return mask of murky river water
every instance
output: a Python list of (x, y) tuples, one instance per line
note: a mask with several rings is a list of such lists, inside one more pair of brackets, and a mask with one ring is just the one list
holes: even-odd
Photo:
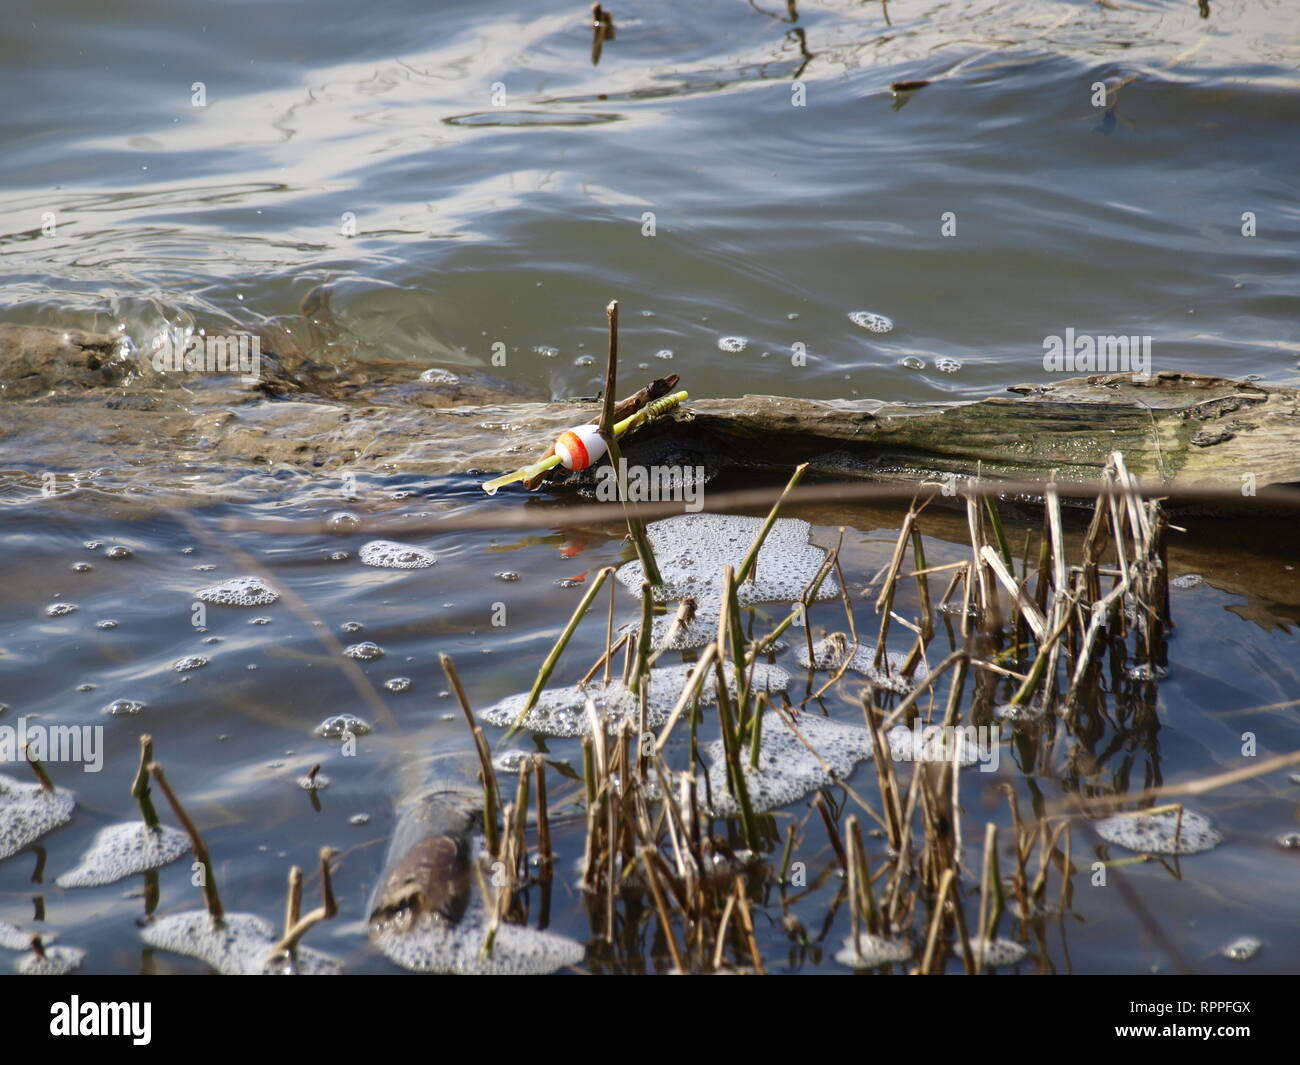
[[(46, 0), (6, 19), (0, 117), (0, 317), (125, 331), (141, 348), (164, 327), (289, 319), (310, 289), (326, 281), (353, 356), (481, 366), (556, 398), (593, 394), (598, 386), (607, 299), (622, 299), (624, 366), (676, 371), (697, 397), (752, 393), (916, 401), (981, 397), (1023, 380), (1043, 380), (1043, 338), (1066, 331), (1151, 337), (1152, 367), (1293, 382), (1296, 376), (1300, 13), (1288, 0), (1130, 3), (822, 3), (658, 2), (615, 5), (618, 32), (594, 66), (583, 4), (506, 3), (229, 5), (145, 1), (128, 9)], [(311, 867), (320, 845), (339, 847), (341, 917), (309, 938), (362, 972), (392, 969), (364, 943), (364, 905), (383, 858), (400, 749), (463, 731), (436, 659), (451, 653), (477, 706), (525, 688), (583, 589), (556, 585), (628, 556), (616, 528), (413, 537), (439, 554), (430, 570), (366, 569), (355, 558), (366, 531), (307, 537), (286, 523), (345, 509), (399, 515), (518, 505), (482, 497), (475, 479), (250, 477), (258, 501), (176, 511), (86, 488), (50, 499), (35, 494), (21, 439), (5, 434), (0, 461), (0, 723), (104, 725), (104, 771), (51, 767), (80, 800), (75, 821), (0, 866), (0, 921), (58, 929), (60, 941), (85, 947), (91, 972), (201, 971), (203, 966), (141, 946), (139, 879), (81, 891), (53, 886), (101, 825), (129, 817), (137, 735), (144, 730), (207, 835), (228, 907), (277, 919), (288, 865)], [(1177, 592), (1169, 677), (1115, 694), (1116, 716), (1088, 752), (1098, 787), (1139, 786), (1236, 765), (1249, 732), (1262, 756), (1300, 748), (1296, 708), (1250, 710), (1296, 699), (1300, 587), (1293, 533), (1272, 525), (1244, 543), (1201, 522), (1177, 572), (1202, 572), (1208, 580)], [(1197, 800), (1229, 838), (1212, 853), (1125, 873), (1192, 968), (1242, 972), (1218, 951), (1238, 934), (1265, 944), (1247, 971), (1297, 970), (1296, 853), (1276, 843), (1296, 826), (1300, 786), (1280, 774)], [(1119, 893), (1089, 889), (1084, 876), (1067, 917), (1044, 922), (1032, 969), (1139, 972), (1174, 965)], [(859, 586), (888, 559), (900, 515), (865, 511), (804, 515), (825, 547), (846, 522), (845, 576)], [(797, 905), (822, 948), (791, 952), (776, 916), (758, 927), (769, 968), (831, 971), (848, 916), (823, 929), (832, 884)], [(295, 599), (252, 610), (210, 608), (202, 632), (192, 622), (193, 591), (252, 566)], [(390, 716), (379, 720), (339, 668), (338, 643), (377, 642), (385, 656), (360, 665)], [(337, 712), (359, 713), (377, 727), (352, 760), (311, 730)], [(585, 939), (586, 911), (562, 875), (551, 927)], [(161, 873), (162, 911), (197, 905), (186, 862)], [(1002, 793), (986, 781), (967, 795), (971, 823), (1008, 822)], [(580, 633), (555, 680), (576, 681), (599, 652), (599, 625)], [(963, 559), (959, 525), (933, 531), (931, 563)], [(576, 860), (584, 826), (574, 817), (555, 826), (563, 869)], [(294, 781), (317, 762), (333, 780), (316, 810)], [(228, 531), (230, 517), (286, 522), (283, 535)], [(820, 869), (834, 859), (813, 824), (802, 859)], [(855, 310), (888, 315), (895, 330), (875, 335), (849, 320)], [(548, 741), (552, 762), (582, 771), (573, 741)], [(111, 468), (111, 456), (74, 456), (67, 469)], [(1132, 727), (1134, 705), (1153, 707), (1160, 728)], [(103, 713), (117, 699), (146, 704), (136, 716)], [(861, 713), (844, 698), (827, 709), (850, 722)], [(172, 663), (194, 654), (209, 664), (178, 674)], [(890, 82), (926, 79), (927, 87), (894, 95)], [(1031, 780), (1008, 758), (997, 780)], [(835, 606), (811, 623), (839, 628)], [(1097, 845), (1081, 828), (1076, 858)]]

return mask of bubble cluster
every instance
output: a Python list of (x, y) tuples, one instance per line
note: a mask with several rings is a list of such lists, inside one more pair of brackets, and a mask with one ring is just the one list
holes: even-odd
[[(812, 791), (832, 783), (831, 772), (839, 779), (847, 778), (857, 763), (871, 754), (871, 738), (865, 728), (848, 725), (807, 713), (799, 715), (794, 723), (815, 754), (802, 742), (782, 715), (769, 709), (763, 720), (757, 769), (751, 766), (748, 758), (742, 759), (742, 769), (751, 806), (756, 811), (773, 810), (794, 802)], [(719, 739), (707, 746), (708, 775), (714, 813), (719, 816), (733, 816), (740, 812), (739, 804), (730, 792), (723, 741)]]
[(349, 736), (359, 737), (367, 734), (371, 731), (371, 727), (366, 721), (354, 715), (345, 713), (330, 717), (321, 722), (314, 730), (315, 735), (327, 739), (342, 739)]
[(384, 682), (384, 688), (388, 691), (394, 693), (402, 693), (408, 691), (411, 687), (412, 683), (410, 678), (402, 677), (394, 677)]
[(344, 656), (361, 661), (373, 661), (383, 656), (384, 650), (370, 640), (347, 646), (343, 651)]
[[(5, 921), (0, 920), (0, 948), (16, 951), (27, 949), (30, 945), (35, 932), (22, 929)], [(54, 933), (41, 932), (42, 940), (48, 944), (54, 937)]]
[[(639, 699), (623, 686), (621, 679), (614, 678), (607, 687), (595, 682), (582, 690), (576, 685), (544, 689), (522, 724), (524, 728), (552, 736), (575, 737), (589, 734), (592, 726), (586, 707), (588, 698), (604, 721), (616, 724), (625, 720), (639, 721)], [(665, 724), (693, 668), (686, 664), (655, 668), (650, 671), (646, 718), (647, 728), (658, 728)], [(488, 724), (506, 728), (513, 726), (527, 703), (528, 693), (520, 693), (499, 701), (480, 712), (479, 717)], [(753, 691), (782, 691), (789, 684), (789, 674), (778, 667), (758, 662), (754, 668)], [(709, 705), (716, 696), (712, 681), (707, 679), (701, 688), (700, 704)], [(734, 666), (726, 662), (724, 670), (730, 692), (735, 693)]]
[(807, 669), (813, 664), (817, 670), (838, 671), (848, 661), (847, 668), (868, 678), (871, 684), (880, 688), (902, 694), (909, 692), (915, 687), (915, 681), (928, 674), (924, 664), (918, 664), (911, 680), (900, 674), (907, 657), (897, 652), (885, 652), (885, 669), (877, 669), (875, 663), (876, 647), (867, 645), (851, 644), (843, 634), (833, 634), (815, 644), (811, 660), (805, 644), (796, 649), (796, 661)]
[(434, 552), (418, 547), (385, 540), (376, 540), (365, 543), (360, 549), (359, 556), (362, 563), (371, 567), (402, 569), (417, 569), (430, 567), (437, 561)]
[(950, 374), (958, 372), (962, 367), (961, 361), (957, 359), (949, 357), (940, 357), (935, 359), (935, 369), (943, 373)]
[(339, 973), (343, 967), (339, 960), (300, 944), (291, 958), (272, 959), (271, 952), (277, 941), (269, 923), (254, 914), (228, 913), (218, 923), (205, 911), (189, 911), (155, 919), (143, 929), (141, 935), (146, 943), (154, 948), (199, 959), (223, 975), (267, 975), (278, 974), (325, 975)]
[(526, 770), (530, 763), (531, 753), (521, 748), (511, 748), (498, 752), (493, 758), (493, 765), (500, 772), (516, 774)]
[(1196, 811), (1184, 808), (1181, 812), (1175, 810), (1151, 814), (1129, 814), (1113, 816), (1096, 821), (1093, 827), (1105, 841), (1138, 853), (1169, 854), (1192, 854), (1208, 851), (1223, 841), (1223, 837), (1213, 826), (1209, 819)]
[(726, 336), (720, 338), (717, 343), (719, 350), (728, 353), (739, 353), (745, 350), (748, 344), (748, 339), (743, 337), (735, 336)]
[(912, 954), (912, 944), (904, 940), (892, 940), (866, 932), (860, 932), (856, 940), (851, 936), (847, 937), (842, 948), (835, 956), (836, 962), (854, 969), (865, 969), (908, 960)]
[[(763, 525), (763, 518), (701, 513), (681, 515), (650, 523), (646, 528), (664, 584), (654, 591), (657, 599), (667, 601), (694, 598), (703, 610), (720, 600), (723, 566), (730, 565), (737, 571)], [(752, 578), (736, 587), (741, 605), (798, 600), (826, 558), (825, 550), (807, 541), (812, 527), (801, 519), (781, 518), (773, 524), (760, 551)], [(616, 578), (639, 597), (644, 572), (639, 559), (620, 567)], [(817, 599), (829, 599), (840, 593), (833, 573), (822, 582)]]
[(110, 825), (99, 831), (75, 868), (59, 876), (55, 882), (61, 887), (87, 887), (111, 884), (129, 876), (160, 868), (183, 855), (190, 849), (191, 843), (187, 833), (162, 825), (152, 828), (142, 821)]
[(244, 576), (232, 578), (221, 583), (202, 589), (195, 593), (197, 599), (211, 604), (242, 607), (271, 605), (279, 600), (279, 594), (259, 577)]
[(28, 783), (0, 774), (0, 859), (4, 859), (21, 850), (37, 838), (70, 821), (76, 804), (72, 793), (62, 788), (46, 790), (38, 783)]
[(891, 332), (894, 327), (893, 321), (884, 315), (867, 311), (856, 311), (848, 314), (849, 319), (856, 325), (873, 333), (882, 334)]
[(172, 670), (179, 673), (191, 671), (206, 666), (209, 662), (207, 657), (200, 655), (192, 655), (179, 659), (172, 664)]
[(45, 612), (48, 617), (59, 617), (69, 615), (77, 611), (78, 607), (75, 604), (63, 602), (65, 603), (54, 603), (47, 607)]
[(78, 969), (83, 962), (86, 952), (81, 948), (65, 946), (44, 947), (42, 955), (32, 951), (20, 957), (14, 966), (21, 975), (63, 975)]
[(1027, 723), (1041, 720), (1045, 714), (1045, 708), (1042, 704), (1030, 703), (1023, 705), (1009, 703), (996, 705), (993, 709), (993, 716), (999, 720), (1014, 723)]
[(132, 716), (143, 712), (147, 707), (146, 703), (138, 700), (118, 699), (105, 706), (102, 712), (107, 715), (114, 716)]
[(1238, 937), (1226, 945), (1222, 951), (1223, 956), (1230, 960), (1241, 962), (1248, 961), (1255, 957), (1262, 947), (1261, 941), (1253, 937)]
[(475, 906), (455, 925), (424, 915), (408, 930), (395, 924), (382, 924), (372, 927), (371, 939), (381, 952), (396, 964), (411, 971), (463, 975), (540, 975), (581, 963), (586, 953), (581, 942), (558, 934), (505, 923), (498, 925), (490, 954), (485, 954), (482, 947), (489, 926), (481, 908)]
[(1014, 966), (1024, 959), (1028, 953), (1025, 947), (1011, 940), (1003, 938), (988, 939), (976, 936), (971, 938), (970, 943), (972, 951), (977, 957), (983, 951), (983, 963), (986, 968)]
[(460, 384), (460, 377), (445, 368), (433, 367), (422, 372), (419, 377), (419, 381), (424, 384), (448, 387)]
[(340, 533), (352, 532), (358, 530), (362, 523), (361, 519), (357, 514), (347, 511), (339, 511), (330, 514), (326, 521), (327, 527), (331, 532)]

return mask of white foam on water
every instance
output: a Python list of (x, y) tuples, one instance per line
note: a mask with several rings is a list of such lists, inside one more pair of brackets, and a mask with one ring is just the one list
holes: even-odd
[(978, 952), (983, 949), (983, 963), (986, 968), (995, 967), (1014, 966), (1024, 959), (1028, 952), (1024, 946), (1013, 941), (1003, 938), (986, 939), (982, 937), (972, 937), (970, 941), (972, 952), (978, 958)]
[(848, 314), (849, 319), (855, 324), (873, 333), (884, 334), (892, 331), (894, 327), (893, 321), (886, 316), (868, 311), (856, 311)]
[(359, 549), (359, 557), (362, 563), (368, 566), (384, 568), (407, 569), (427, 568), (436, 562), (436, 553), (424, 548), (386, 540), (374, 540), (366, 543)]
[[(650, 523), (646, 530), (664, 583), (654, 593), (661, 602), (694, 597), (702, 612), (717, 614), (721, 593), (723, 567), (729, 565), (738, 570), (763, 525), (763, 518), (701, 513), (680, 515)], [(742, 605), (775, 602), (796, 603), (826, 558), (826, 550), (809, 542), (810, 523), (799, 519), (781, 518), (772, 525), (759, 554), (752, 579), (737, 586), (737, 598)], [(620, 567), (616, 577), (638, 598), (645, 573), (639, 559)], [(817, 599), (829, 599), (840, 594), (833, 572), (823, 581)]]
[(44, 834), (70, 821), (75, 807), (75, 800), (72, 793), (62, 788), (47, 791), (38, 783), (27, 783), (0, 774), (0, 860), (13, 855)]
[(1044, 716), (1046, 711), (1044, 705), (1031, 702), (1027, 704), (1017, 704), (1009, 703), (997, 705), (993, 709), (993, 716), (999, 720), (1014, 723), (1026, 723), (1041, 720)]
[(316, 736), (327, 739), (344, 739), (349, 733), (356, 738), (367, 734), (372, 731), (371, 726), (366, 721), (352, 714), (339, 714), (326, 719), (313, 730)]
[[(544, 689), (523, 723), (524, 728), (556, 737), (575, 737), (590, 734), (590, 720), (585, 708), (589, 698), (604, 721), (615, 724), (626, 720), (639, 721), (639, 699), (622, 685), (621, 678), (611, 678), (609, 688), (595, 681), (582, 690), (576, 685)], [(651, 669), (646, 716), (647, 728), (657, 729), (665, 724), (694, 666), (681, 664)], [(520, 693), (506, 698), (481, 711), (478, 716), (486, 723), (505, 728), (512, 727), (527, 703), (529, 693)], [(754, 692), (784, 690), (791, 679), (784, 669), (764, 663), (755, 663), (752, 683)], [(710, 676), (701, 684), (700, 703), (710, 705), (716, 697), (714, 679)], [(734, 666), (726, 662), (724, 670), (730, 693), (735, 694)]]
[(505, 923), (498, 925), (490, 955), (482, 952), (489, 925), (480, 906), (469, 911), (459, 923), (453, 925), (441, 919), (425, 915), (408, 932), (394, 926), (381, 925), (372, 929), (371, 940), (382, 953), (397, 965), (414, 972), (468, 975), (540, 975), (581, 963), (585, 955), (585, 946), (576, 940), (553, 933)]
[[(832, 783), (831, 771), (839, 780), (848, 777), (857, 763), (871, 755), (871, 739), (865, 727), (855, 727), (807, 713), (799, 715), (795, 722), (799, 731), (816, 752), (816, 757), (800, 740), (778, 712), (769, 708), (764, 714), (757, 769), (750, 767), (748, 749), (743, 753), (742, 766), (751, 806), (756, 812), (776, 809), (793, 803), (812, 791)], [(705, 754), (709, 763), (708, 780), (714, 813), (720, 816), (739, 814), (740, 806), (728, 790), (724, 743), (720, 738), (707, 746)], [(702, 784), (700, 796), (707, 794)]]
[(211, 604), (244, 607), (270, 605), (278, 601), (280, 594), (259, 577), (246, 576), (233, 578), (212, 586), (200, 590), (194, 594), (200, 600)]
[(177, 859), (190, 849), (191, 843), (187, 834), (171, 827), (161, 825), (151, 829), (142, 820), (107, 826), (99, 831), (75, 868), (59, 876), (55, 882), (62, 887), (85, 887), (111, 884), (128, 876), (159, 868)]
[(142, 939), (152, 947), (201, 960), (224, 975), (332, 975), (342, 972), (342, 961), (313, 949), (299, 944), (292, 959), (270, 959), (271, 952), (277, 940), (269, 923), (256, 915), (240, 913), (227, 914), (217, 923), (206, 910), (184, 912), (155, 919), (141, 931)]
[(58, 946), (49, 947), (45, 946), (43, 957), (33, 951), (20, 957), (15, 964), (16, 971), (24, 975), (63, 975), (79, 968), (85, 956), (85, 950), (76, 947)]
[(1117, 815), (1095, 821), (1093, 827), (1105, 841), (1138, 853), (1171, 854), (1192, 854), (1208, 851), (1224, 840), (1208, 818), (1198, 812), (1183, 808), (1180, 822), (1178, 810), (1152, 814)]
[(940, 357), (935, 360), (935, 369), (941, 372), (950, 374), (958, 372), (962, 368), (962, 364), (960, 360), (949, 357)]
[(845, 657), (849, 659), (848, 669), (865, 676), (875, 686), (905, 695), (913, 689), (917, 680), (924, 678), (928, 672), (923, 664), (918, 664), (911, 680), (901, 675), (901, 670), (906, 661), (906, 656), (898, 652), (886, 651), (887, 670), (878, 670), (874, 665), (876, 646), (849, 643), (846, 636), (838, 640), (833, 636), (829, 636), (814, 644), (812, 660), (805, 642), (796, 649), (796, 661), (807, 669), (812, 662), (816, 669), (834, 672), (844, 665)]
[(0, 921), (0, 948), (17, 951), (29, 948), (34, 935), (40, 935), (43, 943), (49, 943), (56, 937), (56, 933), (44, 930), (36, 931), (28, 931), (4, 921)]
[(1244, 936), (1233, 940), (1222, 949), (1223, 956), (1229, 960), (1244, 962), (1253, 959), (1262, 947), (1261, 941), (1253, 937)]
[(855, 943), (853, 936), (846, 937), (842, 948), (835, 956), (835, 960), (840, 964), (856, 969), (872, 968), (885, 964), (904, 962), (912, 956), (912, 944), (904, 940), (892, 940), (866, 932), (860, 932)]

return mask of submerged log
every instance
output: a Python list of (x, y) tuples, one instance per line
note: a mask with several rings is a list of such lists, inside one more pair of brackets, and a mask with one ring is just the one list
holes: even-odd
[[(464, 367), (420, 380), (417, 364), (366, 364), (326, 371), (286, 343), (263, 358), (262, 377), (252, 385), (233, 375), (163, 375), (114, 353), (115, 336), (0, 324), (0, 397), (0, 445), (8, 455), (35, 469), (83, 472), (144, 485), (182, 467), (193, 492), (214, 491), (238, 470), (292, 467), (331, 474), (346, 469), (432, 475), (505, 473), (543, 455), (560, 432), (597, 414), (597, 402), (519, 402), (519, 390)], [(1146, 486), (1239, 488), (1247, 476), (1255, 488), (1300, 482), (1300, 395), (1295, 388), (1166, 371), (1152, 376), (1104, 375), (1010, 388), (1009, 394), (957, 405), (906, 405), (751, 396), (696, 400), (628, 436), (622, 450), (630, 463), (703, 466), (708, 476), (730, 470), (783, 471), (802, 461), (824, 475), (904, 482), (975, 474), (1013, 480), (1094, 481), (1115, 449)]]

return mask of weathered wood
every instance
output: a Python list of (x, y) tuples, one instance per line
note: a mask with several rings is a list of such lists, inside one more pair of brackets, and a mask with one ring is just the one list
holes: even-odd
[[(136, 368), (112, 351), (113, 336), (0, 324), (0, 395), (19, 397), (0, 404), (0, 445), (12, 460), (42, 470), (98, 472), (142, 484), (184, 466), (193, 492), (213, 491), (239, 470), (286, 466), (332, 474), (345, 469), (434, 475), (508, 472), (544, 454), (560, 432), (597, 414), (596, 401), (560, 403), (517, 402), (517, 390), (460, 367), (446, 381), (419, 382), (417, 365), (387, 363), (325, 369), (286, 342), (264, 359), (262, 380), (252, 387), (229, 375), (167, 375)], [(748, 396), (737, 399), (699, 399), (631, 435), (622, 448), (630, 463), (704, 466), (707, 471), (785, 469), (803, 461), (822, 474), (908, 481), (957, 474), (1024, 480), (1093, 480), (1113, 450), (1122, 450), (1130, 469), (1148, 486), (1239, 488), (1247, 474), (1258, 488), (1300, 482), (1300, 393), (1291, 388), (1188, 374), (1163, 373), (1147, 378), (1105, 375), (1010, 389), (1009, 394), (967, 404), (907, 406)]]

